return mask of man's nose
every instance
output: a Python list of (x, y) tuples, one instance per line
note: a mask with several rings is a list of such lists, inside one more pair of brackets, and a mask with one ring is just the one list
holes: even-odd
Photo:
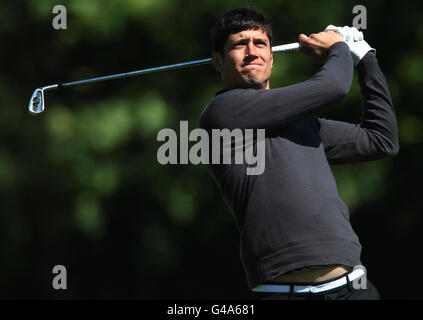
[(248, 43), (246, 50), (246, 55), (249, 56), (257, 56), (257, 49), (254, 43), (252, 41)]

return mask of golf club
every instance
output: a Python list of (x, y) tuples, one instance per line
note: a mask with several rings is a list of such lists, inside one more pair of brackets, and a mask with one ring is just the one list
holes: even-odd
[[(38, 88), (35, 90), (31, 97), (28, 108), (30, 113), (35, 115), (42, 113), (45, 109), (45, 105), (44, 92), (50, 90), (79, 85), (126, 77), (162, 71), (173, 70), (182, 68), (212, 63), (212, 58), (203, 59), (180, 63), (164, 66), (151, 68), (129, 72), (99, 77), (83, 80), (51, 85)], [(272, 52), (281, 52), (294, 50), (300, 47), (300, 43), (292, 43), (288, 44), (282, 45), (272, 47)]]

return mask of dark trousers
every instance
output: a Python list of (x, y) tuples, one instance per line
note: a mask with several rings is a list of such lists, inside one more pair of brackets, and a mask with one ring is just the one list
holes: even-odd
[(255, 293), (256, 297), (260, 299), (267, 300), (381, 300), (380, 296), (375, 286), (367, 279), (367, 289), (354, 289), (351, 282), (346, 285), (326, 292), (316, 293)]

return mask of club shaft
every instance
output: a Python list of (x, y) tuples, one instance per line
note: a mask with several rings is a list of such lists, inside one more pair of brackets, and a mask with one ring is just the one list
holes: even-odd
[[(99, 77), (76, 81), (58, 84), (43, 87), (44, 91), (73, 86), (84, 84), (93, 83), (102, 81), (115, 79), (122, 78), (139, 75), (151, 73), (162, 71), (174, 70), (183, 68), (208, 64), (212, 63), (212, 58), (205, 58), (207, 59), (192, 60), (194, 61), (180, 63), (169, 65), (157, 67), (134, 71), (128, 72), (105, 76)], [(281, 52), (293, 50), (299, 48), (299, 43), (291, 43), (289, 44), (272, 47), (272, 52)]]
[(297, 42), (295, 43), (293, 43), (282, 45), (272, 47), (272, 52), (281, 52), (293, 50), (298, 49), (300, 48), (300, 44)]

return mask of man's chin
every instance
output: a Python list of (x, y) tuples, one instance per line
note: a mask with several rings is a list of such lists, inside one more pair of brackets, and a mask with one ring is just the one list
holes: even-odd
[(248, 78), (244, 79), (245, 82), (245, 86), (248, 88), (261, 89), (265, 89), (267, 86), (267, 81), (260, 80), (255, 78)]

